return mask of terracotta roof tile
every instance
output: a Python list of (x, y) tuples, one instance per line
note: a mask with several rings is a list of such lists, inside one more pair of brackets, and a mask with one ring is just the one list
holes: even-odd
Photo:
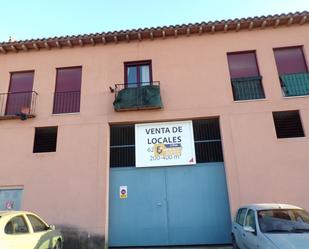
[(3, 54), (11, 52), (26, 51), (55, 48), (80, 46), (89, 45), (94, 45), (98, 43), (111, 43), (142, 39), (153, 39), (165, 36), (188, 35), (209, 32), (224, 32), (243, 29), (251, 29), (264, 28), (272, 26), (277, 26), (308, 23), (309, 15), (309, 11), (307, 11), (293, 13), (270, 15), (257, 17), (239, 18), (224, 20), (220, 20), (205, 22), (165, 26), (143, 28), (104, 32), (100, 33), (81, 34), (69, 36), (52, 37), (46, 38), (4, 42), (0, 43), (0, 54)]

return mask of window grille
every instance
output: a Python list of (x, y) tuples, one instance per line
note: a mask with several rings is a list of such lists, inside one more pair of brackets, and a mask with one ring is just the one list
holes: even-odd
[(299, 111), (281, 111), (279, 112), (273, 112), (273, 116), (277, 137), (278, 138), (284, 138), (301, 137), (305, 137), (300, 117)]
[(221, 139), (219, 123), (219, 118), (213, 119), (193, 120), (194, 137), (195, 143), (196, 163), (214, 162), (223, 162), (223, 157)]
[(133, 124), (131, 125), (119, 125), (110, 127), (110, 168), (125, 167), (135, 167), (135, 128)]

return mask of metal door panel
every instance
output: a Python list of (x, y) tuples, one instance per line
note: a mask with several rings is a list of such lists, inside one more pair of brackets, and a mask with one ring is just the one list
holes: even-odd
[[(145, 246), (178, 245), (219, 244), (226, 244), (231, 243), (231, 221), (224, 167), (224, 163), (210, 163), (188, 166), (149, 168), (113, 168), (110, 172), (110, 191), (109, 246)], [(119, 186), (127, 186), (128, 194), (127, 199), (120, 199), (119, 192)]]
[[(165, 182), (165, 174), (163, 168), (145, 168), (141, 169), (131, 168), (115, 168), (110, 170), (110, 187), (109, 242), (109, 246), (132, 246), (168, 245), (167, 216)], [(127, 199), (120, 199), (119, 190), (120, 186), (127, 186)]]
[(200, 164), (192, 166), (172, 167), (166, 168), (167, 172), (167, 185), (169, 244), (172, 245), (211, 244), (220, 244), (231, 243), (231, 222), (228, 197), (227, 190), (224, 167), (223, 163), (212, 163), (210, 164)]

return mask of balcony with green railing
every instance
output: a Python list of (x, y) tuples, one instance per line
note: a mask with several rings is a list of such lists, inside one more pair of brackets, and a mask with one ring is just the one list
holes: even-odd
[(265, 96), (262, 84), (262, 77), (260, 76), (255, 77), (231, 78), (233, 92), (234, 100), (237, 101), (244, 100), (261, 99), (265, 98)]
[(289, 74), (281, 75), (280, 77), (282, 89), (285, 97), (300, 96), (309, 95), (309, 73), (296, 73), (294, 74)]
[(163, 107), (161, 98), (160, 89), (160, 82), (156, 81), (151, 82), (136, 83), (124, 84), (116, 84), (114, 89), (115, 93), (115, 100), (113, 104), (115, 111), (140, 110), (141, 109), (159, 109)]

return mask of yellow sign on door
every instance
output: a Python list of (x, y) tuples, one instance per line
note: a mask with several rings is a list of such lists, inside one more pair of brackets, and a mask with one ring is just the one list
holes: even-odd
[(127, 197), (127, 186), (120, 186), (119, 195), (120, 195), (120, 199), (126, 199)]

